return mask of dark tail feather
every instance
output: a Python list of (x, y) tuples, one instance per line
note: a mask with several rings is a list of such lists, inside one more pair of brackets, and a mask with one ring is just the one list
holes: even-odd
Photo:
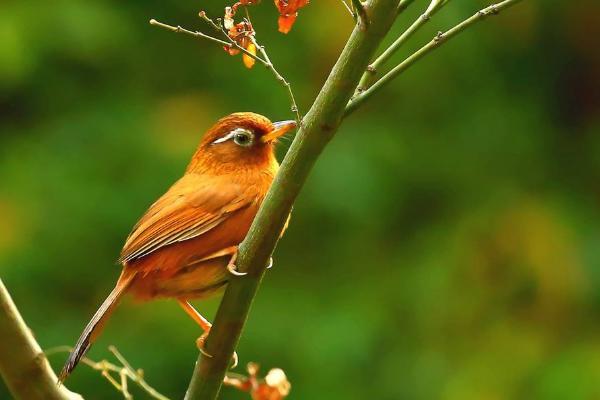
[(81, 359), (87, 352), (91, 345), (100, 334), (106, 322), (135, 275), (136, 274), (132, 273), (126, 275), (123, 273), (119, 279), (115, 287), (96, 312), (85, 328), (74, 348), (70, 354), (59, 376), (59, 383), (65, 382), (65, 380), (75, 368)]

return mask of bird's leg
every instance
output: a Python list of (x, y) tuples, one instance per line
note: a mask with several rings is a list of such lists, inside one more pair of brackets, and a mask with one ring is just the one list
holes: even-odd
[(185, 312), (200, 326), (204, 332), (197, 340), (196, 343), (199, 350), (202, 354), (208, 357), (212, 357), (212, 355), (208, 354), (204, 349), (205, 340), (209, 333), (212, 326), (212, 324), (195, 309), (188, 301), (179, 299), (178, 302)]
[[(201, 353), (207, 357), (212, 358), (213, 356), (205, 351), (205, 342), (212, 327), (212, 324), (193, 307), (188, 301), (179, 298), (178, 302), (185, 312), (201, 327), (204, 332), (196, 341), (197, 348)], [(235, 368), (238, 363), (238, 357), (235, 351), (232, 357), (233, 360), (231, 368)]]

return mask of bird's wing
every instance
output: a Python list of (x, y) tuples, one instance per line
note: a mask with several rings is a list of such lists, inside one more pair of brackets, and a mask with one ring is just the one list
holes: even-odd
[[(215, 228), (228, 218), (234, 212), (249, 206), (254, 199), (245, 196), (244, 188), (221, 177), (209, 177), (190, 174), (185, 176), (177, 182), (160, 198), (154, 203), (135, 226), (127, 239), (119, 259), (119, 263), (126, 263), (143, 257), (163, 247), (197, 237)], [(217, 251), (221, 249), (205, 249), (211, 251)]]

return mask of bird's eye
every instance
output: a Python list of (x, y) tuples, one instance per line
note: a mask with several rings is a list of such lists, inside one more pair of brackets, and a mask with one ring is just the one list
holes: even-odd
[(249, 131), (243, 130), (239, 130), (234, 133), (233, 138), (234, 143), (235, 143), (240, 146), (245, 147), (252, 145), (254, 139), (254, 135)]

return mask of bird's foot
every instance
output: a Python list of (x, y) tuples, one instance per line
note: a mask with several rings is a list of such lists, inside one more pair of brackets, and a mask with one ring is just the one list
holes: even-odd
[(213, 358), (214, 357), (205, 350), (205, 343), (209, 333), (209, 331), (205, 331), (201, 336), (197, 338), (196, 343), (196, 345), (201, 354), (209, 358)]
[[(227, 268), (230, 273), (235, 276), (244, 276), (248, 274), (247, 272), (242, 272), (238, 271), (236, 266), (234, 262), (231, 262), (235, 260), (234, 259), (232, 256), (232, 260), (228, 263)], [(271, 269), (273, 266), (273, 259), (274, 258), (270, 257), (266, 269)]]
[(247, 275), (247, 272), (242, 272), (238, 271), (236, 266), (235, 263), (237, 259), (238, 251), (237, 253), (237, 249), (233, 254), (227, 265), (227, 269), (232, 275), (237, 276), (243, 276)]
[[(209, 354), (205, 349), (206, 341), (209, 332), (207, 331), (199, 337), (196, 341), (196, 345), (201, 354), (209, 358), (213, 358), (213, 355)], [(237, 352), (234, 351), (232, 358), (230, 369), (233, 369), (237, 367), (239, 359)]]
[(244, 276), (248, 274), (247, 272), (242, 272), (238, 271), (236, 265), (232, 263), (229, 263), (227, 266), (228, 271), (233, 275), (236, 276)]

